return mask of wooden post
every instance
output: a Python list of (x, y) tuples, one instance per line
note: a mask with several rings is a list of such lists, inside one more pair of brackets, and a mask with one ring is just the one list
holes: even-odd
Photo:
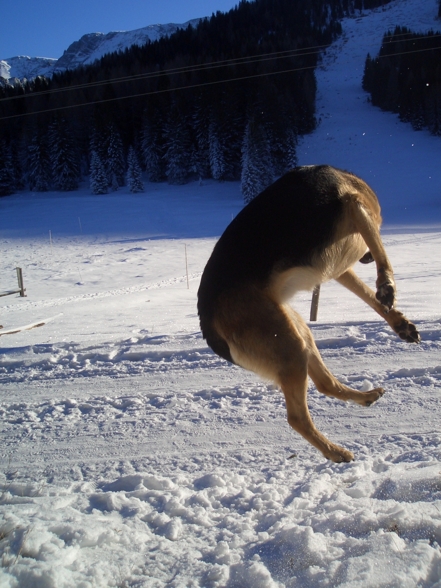
[(185, 250), (185, 255), (186, 273), (187, 285), (187, 289), (189, 289), (189, 283), (188, 266), (187, 252), (187, 248), (186, 244), (184, 244)]
[(320, 285), (318, 285), (314, 288), (313, 292), (311, 304), (310, 316), (310, 320), (313, 321), (317, 321), (318, 309), (319, 301), (320, 289)]
[(18, 285), (20, 292), (20, 296), (22, 297), (26, 297), (23, 279), (22, 271), (23, 270), (19, 267), (16, 268), (17, 275)]

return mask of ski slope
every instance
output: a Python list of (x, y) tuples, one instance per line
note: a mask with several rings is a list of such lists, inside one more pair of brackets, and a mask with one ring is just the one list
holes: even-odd
[[(360, 86), (366, 52), (377, 53), (384, 31), (399, 24), (423, 31), (438, 26), (436, 0), (397, 0), (386, 7), (343, 22), (344, 36), (327, 51), (317, 75), (319, 128), (299, 144), (299, 164), (330, 163), (358, 173), (376, 189), (384, 210), (383, 239), (395, 270), (399, 308), (418, 326), (423, 340), (419, 346), (404, 343), (362, 302), (333, 282), (322, 286), (318, 322), (311, 326), (326, 363), (341, 381), (361, 390), (383, 385), (387, 393), (369, 409), (323, 397), (310, 385), (309, 406), (318, 429), (356, 454), (356, 462), (331, 464), (287, 426), (283, 395), (273, 386), (213, 355), (200, 336), (195, 297), (200, 277), (217, 237), (242, 206), (238, 184), (196, 183), (181, 187), (147, 184), (145, 194), (130, 195), (125, 189), (105, 196), (91, 196), (86, 185), (77, 193), (18, 194), (0, 200), (1, 291), (15, 287), (15, 266), (22, 266), (27, 297), (0, 297), (0, 321), (5, 331), (47, 322), (40, 327), (0, 336), (0, 588), (212, 587), (245, 588), (316, 588), (441, 587), (441, 264), (441, 140), (399, 122), (396, 116), (372, 108)], [(310, 293), (301, 294), (292, 304), (308, 318)], [(370, 286), (375, 282), (374, 267), (358, 265), (357, 272)]]

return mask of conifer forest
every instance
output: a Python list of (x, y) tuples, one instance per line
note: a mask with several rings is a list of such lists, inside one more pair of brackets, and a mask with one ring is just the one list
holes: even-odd
[[(144, 190), (142, 177), (151, 182), (185, 183), (193, 179), (211, 178), (218, 181), (240, 180), (244, 199), (248, 201), (285, 171), (296, 164), (296, 147), (299, 136), (315, 129), (315, 69), (320, 61), (320, 53), (341, 34), (341, 18), (359, 14), (362, 10), (385, 4), (387, 0), (244, 0), (227, 13), (218, 13), (160, 40), (107, 55), (91, 65), (27, 81), (0, 84), (0, 195), (8, 195), (22, 189), (72, 191), (87, 179), (92, 193), (99, 195), (128, 184), (132, 192)], [(395, 69), (393, 51), (412, 41), (412, 33), (401, 31), (386, 35), (382, 50), (388, 53), (375, 60), (368, 57), (363, 87), (372, 94), (372, 102), (384, 108), (397, 109), (397, 97), (402, 117), (415, 117), (439, 135), (441, 108), (439, 66), (422, 74), (431, 90), (414, 85), (403, 108), (403, 86), (409, 86), (409, 80)], [(412, 68), (422, 69), (416, 55), (398, 57), (403, 64), (409, 64), (408, 76), (418, 76)], [(418, 43), (432, 43), (430, 37), (414, 41)], [(400, 34), (400, 43), (389, 43)], [(433, 89), (435, 98), (427, 98)]]
[[(434, 135), (441, 136), (441, 62), (440, 57), (441, 33), (432, 31), (426, 34), (414, 32), (405, 27), (396, 27), (394, 31), (390, 31), (385, 34), (378, 56), (373, 59), (369, 54), (366, 59), (363, 80), (363, 87), (370, 95), (373, 104), (383, 109), (397, 113), (402, 121), (411, 123), (415, 130), (427, 129)], [(441, 17), (441, 1), (439, 11)]]

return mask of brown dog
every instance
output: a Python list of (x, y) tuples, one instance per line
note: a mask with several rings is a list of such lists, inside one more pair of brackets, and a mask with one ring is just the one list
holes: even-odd
[[(346, 401), (351, 400), (368, 407), (383, 395), (383, 388), (377, 388), (367, 392), (356, 391), (340, 383), (324, 365), (306, 322), (286, 302), (299, 290), (310, 290), (325, 281), (334, 279), (357, 295), (375, 310), (401, 338), (409, 342), (419, 342), (420, 338), (416, 327), (400, 312), (394, 309), (395, 287), (393, 271), (379, 234), (381, 222), (380, 208), (376, 195), (364, 181), (352, 174), (329, 166), (308, 166), (294, 169), (282, 177), (248, 204), (229, 225), (217, 243), (203, 273), (198, 294), (198, 309), (202, 333), (208, 344), (216, 353), (227, 360), (273, 381), (280, 386), (285, 396), (289, 424), (329, 459), (336, 462), (351, 461), (354, 456), (351, 452), (332, 443), (315, 428), (309, 413), (307, 403), (308, 374), (320, 392)], [(358, 278), (351, 268), (359, 260), (364, 262), (375, 261), (377, 268), (376, 294)]]

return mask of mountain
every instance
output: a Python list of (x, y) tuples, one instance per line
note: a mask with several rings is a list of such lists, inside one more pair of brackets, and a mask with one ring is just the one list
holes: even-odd
[(91, 33), (83, 35), (79, 40), (74, 42), (67, 48), (59, 59), (40, 57), (17, 56), (0, 60), (0, 77), (10, 81), (14, 78), (23, 79), (32, 79), (40, 75), (49, 77), (54, 73), (92, 63), (106, 54), (124, 50), (133, 45), (143, 45), (149, 41), (155, 41), (162, 37), (172, 34), (180, 28), (185, 29), (190, 25), (196, 26), (200, 19), (194, 19), (182, 24), (171, 23), (163, 25), (159, 24), (151, 25), (131, 31), (115, 31), (107, 33)]
[(25, 79), (32, 79), (39, 75), (48, 76), (52, 76), (57, 59), (37, 57), (21, 56), (17, 56), (0, 61), (0, 77), (7, 80), (10, 80), (14, 78)]

